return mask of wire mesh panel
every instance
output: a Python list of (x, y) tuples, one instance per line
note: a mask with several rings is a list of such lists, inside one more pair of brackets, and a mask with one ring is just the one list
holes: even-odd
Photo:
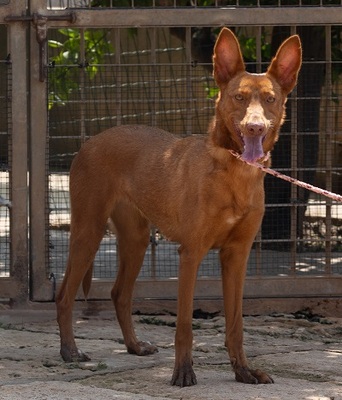
[[(11, 147), (10, 122), (10, 115), (11, 109), (10, 105), (11, 81), (11, 66), (10, 59), (7, 55), (4, 49), (0, 49), (0, 278), (10, 276), (10, 212), (8, 207), (10, 199), (10, 182), (11, 160)], [(0, 26), (0, 35), (6, 35), (6, 29)]]
[[(158, 126), (178, 134), (205, 133), (213, 111), (213, 96), (208, 94), (214, 89), (210, 67), (191, 62), (190, 53), (183, 39), (166, 29), (90, 30), (59, 30), (50, 33), (49, 104), (49, 216), (50, 236), (49, 247), (51, 272), (60, 277), (64, 272), (67, 252), (69, 222), (68, 173), (71, 161), (83, 142), (93, 135), (109, 127), (122, 124), (142, 124)], [(147, 252), (141, 277), (161, 276), (160, 269), (165, 276), (175, 276), (177, 272), (177, 246), (167, 241), (158, 233), (151, 233), (151, 247)], [(94, 277), (105, 278), (115, 275), (117, 258), (115, 237), (109, 226), (95, 261)], [(64, 57), (65, 47), (65, 37), (74, 36), (79, 48), (75, 49), (75, 56), (83, 46), (84, 54), (80, 58)], [(97, 54), (90, 53), (93, 42), (97, 43)]]
[(148, 7), (153, 8), (158, 8), (173, 7), (173, 8), (189, 6), (196, 8), (207, 8), (227, 6), (242, 7), (265, 7), (270, 6), (275, 7), (298, 6), (314, 6), (318, 7), (326, 6), (341, 5), (341, 0), (266, 0), (214, 0), (210, 1), (206, 0), (193, 0), (190, 2), (186, 0), (111, 0), (47, 0), (49, 9), (80, 8), (94, 8), (98, 7), (111, 8), (144, 8)]
[[(124, 124), (143, 124), (157, 126), (179, 135), (205, 134), (213, 114), (217, 89), (212, 78), (211, 56), (218, 29), (206, 27), (196, 28), (100, 29), (62, 29), (49, 31), (49, 136), (49, 270), (61, 278), (66, 262), (70, 220), (68, 188), (68, 173), (73, 157), (88, 138), (112, 126)], [(276, 26), (263, 28), (259, 27), (235, 27), (250, 72), (264, 72), (282, 40), (297, 31), (303, 42), (303, 65), (298, 86), (287, 103), (287, 117), (272, 156), (272, 167), (290, 176), (338, 193), (342, 193), (341, 170), (342, 123), (341, 116), (341, 26), (319, 27), (315, 26), (297, 27)], [(248, 269), (248, 276), (330, 275), (342, 273), (342, 205), (267, 175), (265, 182), (266, 210), (264, 221), (251, 252)], [(177, 276), (177, 244), (167, 241), (156, 227), (151, 233), (151, 242), (146, 255), (140, 279)], [(114, 278), (117, 266), (116, 240), (109, 224), (95, 261), (95, 278)], [(217, 251), (211, 251), (202, 263), (199, 273), (202, 277), (220, 276)], [(151, 2), (151, 6), (158, 8), (159, 2)], [(82, 2), (81, 6), (88, 7), (91, 2)], [(68, 2), (69, 7), (77, 3)], [(56, 6), (51, 0), (51, 8)]]
[[(334, 26), (330, 27), (298, 27), (297, 32), (303, 41), (303, 65), (295, 94), (288, 103), (287, 110), (288, 119), (283, 127), (280, 139), (273, 152), (272, 159), (274, 168), (305, 182), (340, 193), (342, 188), (338, 180), (341, 170), (341, 162), (338, 161), (340, 128), (340, 76), (341, 67), (340, 44), (341, 27)], [(341, 205), (323, 197), (318, 196), (296, 186), (292, 186), (273, 177), (266, 177), (266, 195), (267, 203), (262, 232), (262, 247), (272, 252), (277, 260), (286, 252), (285, 258), (290, 259), (287, 263), (289, 274), (301, 273), (341, 273), (341, 260), (338, 253), (339, 249), (338, 243), (340, 235), (339, 227), (341, 219)], [(278, 27), (273, 30), (273, 37), (285, 38), (290, 32), (290, 28)], [(309, 44), (314, 39), (315, 47)], [(281, 254), (273, 253), (280, 250)]]

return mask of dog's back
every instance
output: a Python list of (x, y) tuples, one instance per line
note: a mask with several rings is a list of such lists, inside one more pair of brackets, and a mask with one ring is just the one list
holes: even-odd
[[(246, 213), (250, 206), (259, 207), (262, 213), (263, 205), (262, 172), (249, 167), (241, 167), (241, 163), (233, 158), (221, 165), (211, 154), (211, 145), (206, 138), (193, 136), (181, 139), (160, 129), (141, 126), (123, 126), (110, 129), (90, 139), (82, 148), (74, 160), (70, 173), (70, 186), (71, 204), (78, 206), (72, 208), (72, 214), (91, 208), (95, 210), (106, 210), (107, 217), (111, 216), (116, 204), (123, 202), (129, 203), (169, 238), (180, 243), (198, 239), (197, 231), (206, 236), (205, 240), (210, 244), (207, 248), (220, 246), (220, 230), (226, 235), (228, 228), (233, 226), (232, 222), (238, 222), (240, 216)], [(250, 184), (245, 183), (246, 178)]]

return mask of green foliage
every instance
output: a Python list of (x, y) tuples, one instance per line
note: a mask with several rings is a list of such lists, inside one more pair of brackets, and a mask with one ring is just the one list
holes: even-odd
[[(50, 66), (54, 68), (49, 75), (49, 110), (56, 104), (63, 106), (70, 96), (79, 87), (78, 80), (75, 75), (75, 67), (83, 68), (89, 79), (93, 79), (97, 73), (99, 68), (99, 64), (103, 63), (106, 54), (114, 52), (114, 50), (110, 42), (107, 37), (107, 30), (101, 29), (83, 30), (66, 28), (58, 30), (58, 40), (50, 39), (48, 42), (52, 55), (49, 60)], [(85, 52), (85, 57), (83, 61), (79, 50), (84, 46)]]
[[(239, 39), (239, 41), (244, 58), (245, 61), (249, 62), (253, 62), (257, 61), (256, 57), (257, 53), (257, 46), (256, 37), (252, 37), (245, 34), (243, 29), (239, 29), (236, 33)], [(270, 60), (271, 56), (271, 44), (267, 42), (265, 33), (263, 30), (261, 37), (261, 54), (262, 60)]]
[(219, 91), (220, 90), (216, 87), (210, 87), (206, 86), (205, 89), (207, 93), (207, 98), (211, 99), (216, 97), (218, 95)]

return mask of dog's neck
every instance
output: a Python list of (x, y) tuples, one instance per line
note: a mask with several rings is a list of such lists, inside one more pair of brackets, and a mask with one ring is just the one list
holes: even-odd
[(227, 127), (222, 119), (217, 116), (215, 116), (212, 121), (209, 127), (208, 134), (209, 132), (209, 138), (212, 145), (228, 150), (232, 150), (238, 153), (242, 152), (241, 146), (232, 139), (232, 134)]

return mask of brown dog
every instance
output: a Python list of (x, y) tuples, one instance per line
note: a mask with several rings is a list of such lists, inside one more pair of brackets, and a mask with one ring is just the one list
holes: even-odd
[(277, 140), (279, 129), (283, 121), (287, 96), (295, 86), (301, 63), (301, 44), (298, 36), (292, 36), (282, 44), (265, 74), (251, 74), (246, 72), (239, 45), (235, 36), (230, 30), (223, 28), (217, 40), (214, 51), (214, 76), (220, 90), (216, 105), (216, 113), (207, 138), (191, 137), (181, 139), (159, 129), (142, 126), (122, 126), (110, 129), (88, 140), (75, 158), (70, 172), (71, 220), (70, 253), (66, 273), (57, 300), (57, 310), (61, 341), (61, 355), (65, 361), (85, 361), (89, 358), (76, 347), (72, 327), (72, 310), (75, 297), (82, 280), (86, 296), (90, 286), (93, 260), (105, 230), (107, 219), (111, 218), (116, 227), (120, 261), (118, 275), (111, 294), (128, 351), (142, 356), (158, 351), (155, 346), (138, 340), (135, 334), (131, 317), (133, 289), (149, 242), (150, 223), (156, 226), (169, 238), (180, 243), (178, 313), (175, 346), (176, 353), (172, 384), (182, 386), (196, 385), (196, 377), (192, 367), (192, 325), (193, 297), (197, 271), (201, 261), (210, 248), (220, 248), (226, 327), (226, 345), (237, 381), (248, 383), (273, 383), (272, 378), (262, 371), (249, 369), (243, 347), (242, 300), (246, 266), (250, 250), (264, 213), (264, 173), (231, 156), (230, 149), (240, 153), (243, 159), (269, 165), (269, 153)]

